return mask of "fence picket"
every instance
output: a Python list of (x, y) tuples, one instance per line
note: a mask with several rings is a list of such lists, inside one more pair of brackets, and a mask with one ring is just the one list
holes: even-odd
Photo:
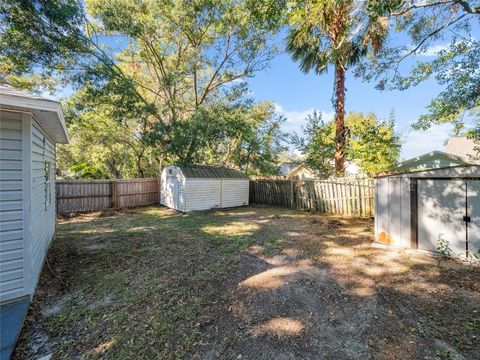
[(250, 203), (255, 204), (264, 204), (280, 206), (296, 209), (316, 211), (323, 213), (327, 213), (351, 216), (372, 216), (373, 208), (373, 179), (345, 178), (336, 178), (324, 180), (293, 180), (284, 178), (278, 179), (253, 178), (250, 182)]
[(57, 213), (79, 212), (94, 211), (112, 208), (125, 208), (155, 204), (159, 202), (159, 179), (153, 178), (148, 179), (116, 180), (56, 180), (56, 203)]

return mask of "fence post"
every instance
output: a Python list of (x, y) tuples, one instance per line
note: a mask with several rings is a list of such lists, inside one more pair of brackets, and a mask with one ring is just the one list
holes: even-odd
[(111, 181), (112, 197), (112, 207), (113, 209), (117, 209), (119, 207), (118, 200), (118, 185), (117, 180), (113, 180)]
[(159, 176), (157, 180), (158, 181), (157, 185), (158, 195), (158, 199), (157, 203), (159, 203), (160, 205), (161, 199), (161, 176)]
[(294, 209), (294, 185), (293, 178), (290, 178), (290, 201), (291, 209)]
[(357, 183), (357, 176), (355, 173), (354, 177), (353, 188), (353, 216), (355, 217), (357, 214), (357, 189), (356, 191)]

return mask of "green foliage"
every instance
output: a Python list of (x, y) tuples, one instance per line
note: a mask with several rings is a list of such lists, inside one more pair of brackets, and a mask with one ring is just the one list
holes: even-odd
[(332, 164), (334, 157), (335, 150), (334, 137), (334, 126), (333, 122), (325, 122), (322, 118), (322, 114), (315, 112), (312, 115), (308, 115), (306, 124), (303, 129), (303, 136), (295, 134), (292, 139), (293, 144), (305, 155), (304, 163), (311, 169), (321, 176), (327, 177), (333, 175), (334, 171)]
[(107, 174), (102, 171), (99, 167), (91, 165), (87, 165), (86, 163), (80, 163), (75, 165), (74, 165), (69, 168), (68, 172), (71, 173), (73, 178), (78, 179), (105, 179), (109, 177)]
[[(281, 130), (280, 126), (284, 119), (275, 114), (273, 103), (264, 103), (254, 104), (247, 100), (234, 104), (230, 103), (216, 103), (200, 108), (186, 121), (174, 123), (173, 135), (166, 152), (170, 155), (166, 161), (187, 164), (197, 163), (212, 164), (221, 164), (241, 169), (249, 174), (270, 174), (276, 171), (277, 155), (285, 149), (281, 142), (285, 137)], [(160, 135), (154, 133), (153, 140), (159, 139)]]
[(72, 84), (78, 92), (70, 102), (69, 129), (73, 135), (71, 149), (62, 148), (60, 165), (65, 170), (78, 163), (94, 164), (113, 177), (145, 176), (168, 162), (223, 162), (242, 167), (247, 171), (269, 171), (277, 150), (279, 134), (278, 121), (271, 111), (257, 112), (264, 106), (243, 105), (245, 90), (244, 79), (265, 68), (277, 49), (270, 42), (273, 33), (278, 30), (282, 12), (273, 2), (258, 4), (252, 1), (213, 0), (209, 1), (174, 0), (166, 1), (89, 0), (85, 2), (46, 0), (29, 1), (7, 0), (1, 7), (0, 19), (2, 27), (0, 58), (3, 62), (0, 78), (3, 83), (20, 86), (20, 78), (31, 79), (35, 76), (50, 80), (53, 87), (59, 81)]
[(437, 249), (444, 259), (445, 258), (451, 258), (453, 254), (453, 252), (451, 248), (450, 247), (450, 243), (446, 238), (445, 240), (444, 234), (440, 233), (437, 237)]
[[(433, 124), (454, 123), (457, 134), (462, 129), (466, 114), (473, 112), (480, 107), (480, 98), (478, 65), (480, 61), (480, 42), (474, 36), (474, 29), (478, 27), (480, 10), (479, 1), (447, 1), (443, 2), (429, 1), (414, 5), (408, 1), (404, 1), (389, 9), (373, 9), (376, 11), (391, 18), (390, 31), (407, 34), (411, 40), (404, 44), (385, 47), (381, 53), (370, 57), (356, 69), (356, 75), (368, 80), (375, 80), (378, 89), (397, 89), (404, 90), (433, 78), (442, 86), (442, 90), (427, 107), (428, 112), (420, 117), (414, 125), (415, 128), (426, 130)], [(404, 59), (415, 56), (416, 64), (408, 69), (404, 65)], [(428, 58), (417, 58), (428, 53), (436, 56)]]
[(479, 115), (480, 115), (477, 111), (475, 114), (477, 118), (476, 119), (476, 127), (472, 129), (466, 133), (467, 137), (468, 138), (473, 140), (475, 144), (474, 148), (475, 154), (473, 154), (473, 159), (476, 160), (480, 160), (480, 119)]
[[(350, 113), (345, 117), (345, 122), (350, 135), (345, 151), (347, 160), (358, 165), (362, 172), (368, 175), (384, 173), (397, 163), (401, 146), (399, 137), (395, 133), (393, 119), (386, 121), (381, 121), (372, 113), (365, 115), (361, 113)], [(315, 112), (308, 117), (303, 136), (294, 135), (293, 142), (299, 150), (305, 154), (305, 164), (322, 177), (327, 177), (334, 174), (333, 162), (335, 151), (334, 136), (334, 122), (326, 122), (322, 120), (321, 114)]]
[(381, 6), (382, 1), (366, 1), (363, 5), (353, 0), (298, 0), (294, 2), (289, 15), (289, 23), (291, 27), (287, 40), (287, 51), (291, 53), (294, 60), (300, 62), (300, 69), (305, 72), (313, 71), (318, 74), (325, 72), (330, 65), (345, 67), (356, 64), (367, 52), (370, 48), (375, 51), (380, 50), (386, 33), (384, 18), (375, 15), (371, 8), (373, 6)]
[(174, 163), (189, 164), (221, 164), (241, 169), (250, 174), (275, 174), (278, 154), (285, 149), (281, 141), (286, 137), (279, 128), (284, 119), (275, 114), (273, 104), (269, 103), (254, 104), (251, 100), (238, 98), (236, 102), (226, 99), (200, 107), (184, 120), (168, 125), (139, 118), (133, 119), (119, 117), (115, 108), (107, 103), (98, 104), (96, 99), (91, 100), (88, 93), (78, 92), (65, 106), (68, 129), (71, 137), (71, 143), (65, 146), (59, 146), (58, 155), (58, 170), (65, 175), (71, 173), (70, 169), (72, 165), (84, 163), (93, 164), (110, 178), (157, 176), (159, 170), (158, 153), (157, 149), (161, 146), (166, 155), (164, 164)]
[(418, 119), (415, 127), (421, 129), (428, 129), (432, 124), (451, 123), (455, 124), (457, 132), (462, 129), (464, 116), (467, 113), (473, 114), (476, 109), (480, 109), (480, 93), (479, 89), (480, 75), (478, 72), (478, 68), (480, 61), (480, 41), (469, 39), (465, 39), (459, 40), (455, 39), (447, 50), (444, 50), (437, 59), (427, 64), (419, 64), (406, 81), (418, 82), (433, 75), (439, 84), (443, 85), (444, 89), (431, 102), (427, 108), (429, 112)]
[(335, 170), (338, 175), (343, 175), (344, 169), (345, 150), (348, 134), (344, 125), (345, 107), (345, 88), (346, 72), (348, 68), (356, 64), (370, 51), (375, 53), (381, 50), (387, 31), (387, 23), (384, 17), (373, 11), (380, 7), (390, 6), (388, 2), (368, 0), (363, 2), (352, 0), (297, 0), (291, 2), (288, 18), (290, 29), (287, 39), (287, 50), (295, 61), (299, 62), (301, 70), (306, 73), (312, 71), (317, 74), (321, 74), (327, 71), (329, 67), (334, 67), (335, 73), (334, 93), (332, 99), (335, 110)]
[(384, 173), (397, 164), (399, 158), (401, 145), (399, 136), (395, 132), (395, 123), (394, 119), (383, 121), (378, 120), (374, 113), (370, 113), (365, 115), (361, 113), (349, 113), (346, 118), (346, 123), (351, 137), (348, 150), (347, 158), (356, 163), (365, 174), (374, 175)]
[(85, 64), (80, 59), (85, 56), (91, 61), (88, 39), (82, 33), (83, 24), (85, 23), (82, 2), (74, 0), (57, 1), (53, 0), (32, 1), (4, 0), (0, 5), (0, 26), (2, 30), (0, 36), (0, 83), (22, 88), (37, 88), (41, 86), (51, 87), (55, 83), (52, 79), (52, 75), (61, 75), (67, 68), (76, 69), (80, 68)]
[(96, 101), (92, 101), (80, 90), (64, 105), (65, 117), (71, 140), (69, 145), (58, 145), (57, 158), (57, 170), (64, 175), (71, 173), (72, 166), (84, 163), (92, 166), (100, 172), (103, 178), (148, 177), (158, 175), (158, 163), (155, 150), (146, 143), (145, 138), (148, 128), (148, 123), (145, 119), (137, 118), (117, 118), (115, 108), (107, 103), (99, 105)]

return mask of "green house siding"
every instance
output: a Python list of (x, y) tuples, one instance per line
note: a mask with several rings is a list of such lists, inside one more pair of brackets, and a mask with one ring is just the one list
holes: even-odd
[(439, 151), (435, 151), (430, 153), (411, 159), (401, 162), (393, 171), (399, 173), (416, 171), (421, 170), (426, 170), (444, 168), (453, 166), (466, 165), (471, 165), (472, 163), (460, 157)]

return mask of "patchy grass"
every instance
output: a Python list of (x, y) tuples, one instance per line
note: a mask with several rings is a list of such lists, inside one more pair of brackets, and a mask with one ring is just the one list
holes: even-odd
[(439, 268), (436, 260), (426, 255), (390, 251), (371, 246), (373, 225), (370, 220), (340, 218), (267, 207), (250, 207), (185, 215), (160, 207), (150, 207), (127, 212), (106, 214), (94, 213), (59, 222), (56, 238), (48, 255), (49, 263), (45, 268), (14, 357), (16, 359), (33, 358), (53, 352), (55, 358), (165, 359), (182, 358), (241, 358), (245, 359), (298, 358), (432, 358), (477, 358), (480, 345), (480, 271), (446, 262)]

